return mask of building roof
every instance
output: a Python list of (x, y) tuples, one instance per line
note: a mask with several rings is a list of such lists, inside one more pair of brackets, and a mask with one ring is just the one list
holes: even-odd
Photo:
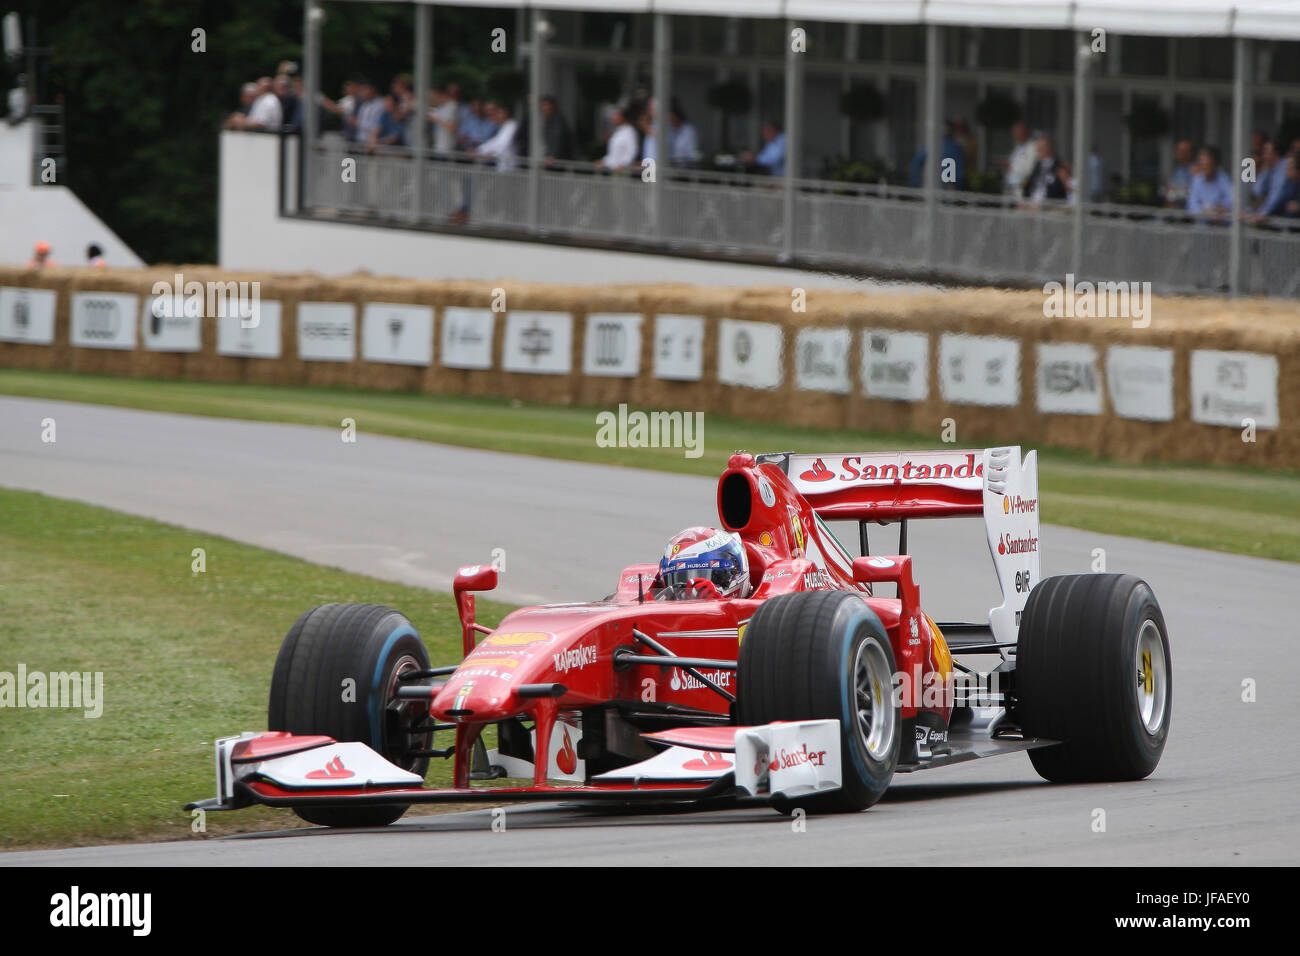
[(431, 0), (436, 5), (509, 7), (604, 12), (662, 13), (746, 17), (775, 17), (883, 24), (932, 24), (1019, 28), (1092, 30), (1100, 28), (1120, 34), (1179, 36), (1237, 36), (1266, 39), (1300, 40), (1300, 0)]

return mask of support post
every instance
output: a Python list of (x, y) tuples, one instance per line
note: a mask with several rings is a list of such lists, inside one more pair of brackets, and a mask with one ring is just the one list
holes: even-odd
[(1247, 134), (1248, 90), (1252, 41), (1244, 37), (1236, 37), (1235, 44), (1232, 119), (1232, 150), (1230, 162), (1224, 164), (1233, 184), (1232, 191), (1233, 199), (1231, 213), (1229, 263), (1229, 295), (1235, 297), (1242, 294), (1242, 272), (1244, 192), (1241, 163), (1245, 159), (1248, 146)]
[(529, 129), (528, 227), (532, 234), (538, 233), (540, 226), (540, 179), (543, 162), (544, 141), (540, 105), (542, 90), (545, 34), (549, 26), (544, 19), (542, 10), (535, 7), (532, 11), (531, 49), (529, 66), (530, 90), (527, 102)]
[(314, 205), (314, 199), (310, 172), (318, 135), (320, 71), (320, 27), (325, 15), (317, 0), (306, 0), (304, 7), (303, 92), (302, 127), (299, 136), (298, 167), (298, 212), (302, 213), (306, 207)]
[(922, 176), (924, 191), (926, 222), (926, 260), (931, 269), (938, 268), (938, 189), (941, 172), (941, 129), (943, 102), (942, 76), (943, 58), (943, 40), (942, 27), (933, 23), (926, 26), (926, 63), (925, 130), (926, 161)]
[(1088, 34), (1081, 31), (1076, 36), (1078, 45), (1075, 54), (1073, 137), (1073, 153), (1072, 160), (1075, 202), (1072, 221), (1071, 272), (1077, 277), (1082, 275), (1084, 270), (1084, 239), (1085, 207), (1088, 201), (1090, 185), (1088, 164), (1090, 132), (1090, 91), (1088, 74), (1091, 54)]
[(655, 153), (654, 179), (651, 184), (652, 218), (655, 238), (660, 241), (666, 240), (666, 225), (664, 211), (665, 180), (670, 166), (669, 147), (671, 132), (669, 121), (671, 90), (671, 22), (669, 14), (655, 13), (654, 18), (653, 83), (656, 112), (654, 121)]
[(785, 36), (785, 97), (784, 112), (785, 164), (783, 188), (783, 216), (781, 261), (788, 261), (793, 258), (795, 249), (796, 183), (799, 173), (799, 159), (801, 152), (801, 118), (803, 66), (803, 54), (794, 50), (793, 33), (797, 23), (787, 18)]
[(415, 100), (414, 132), (412, 145), (413, 151), (413, 203), (410, 213), (413, 220), (420, 221), (424, 214), (424, 160), (428, 145), (427, 139), (431, 58), (431, 19), (432, 9), (428, 4), (417, 2), (415, 12), (415, 39), (413, 93)]

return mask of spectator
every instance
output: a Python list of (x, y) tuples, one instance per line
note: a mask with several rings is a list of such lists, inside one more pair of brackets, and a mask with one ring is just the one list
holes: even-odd
[(1194, 147), (1190, 140), (1182, 139), (1175, 146), (1175, 164), (1164, 192), (1165, 206), (1173, 208), (1185, 208), (1194, 171)]
[(1004, 165), (1006, 170), (1004, 182), (1006, 194), (1021, 196), (1024, 183), (1032, 172), (1037, 162), (1037, 150), (1036, 139), (1031, 137), (1027, 124), (1019, 120), (1011, 127), (1011, 134), (1015, 145)]
[(26, 267), (40, 269), (50, 268), (56, 265), (50, 255), (51, 251), (51, 246), (47, 241), (41, 240), (35, 243), (33, 258), (26, 263)]
[(451, 96), (450, 88), (438, 87), (431, 91), (428, 117), (432, 125), (432, 144), (435, 155), (446, 156), (455, 151), (457, 133), (459, 126), (459, 102)]
[(290, 75), (282, 72), (277, 74), (272, 85), (272, 89), (281, 106), (281, 125), (289, 125), (298, 107), (298, 99), (293, 90)]
[(648, 161), (652, 163), (656, 162), (657, 143), (651, 118), (651, 113), (648, 111), (641, 114), (637, 121), (637, 128), (640, 135), (640, 158), (642, 166)]
[[(964, 150), (955, 138), (953, 122), (949, 121), (945, 124), (945, 133), (941, 143), (942, 154), (939, 187), (952, 189), (963, 190), (967, 189), (967, 182)], [(928, 159), (926, 146), (922, 146), (917, 152), (912, 160), (909, 180), (913, 187), (920, 187)]]
[(701, 157), (696, 129), (689, 121), (679, 102), (674, 101), (669, 112), (670, 139), (669, 152), (669, 161), (673, 166), (690, 167), (698, 165)]
[(484, 113), (493, 123), (496, 128), (496, 133), (475, 150), (476, 155), (494, 159), (498, 171), (502, 172), (516, 169), (516, 157), (515, 138), (517, 133), (518, 125), (511, 115), (509, 108), (495, 103), (488, 103)]
[(1196, 214), (1202, 214), (1208, 219), (1220, 219), (1231, 213), (1233, 202), (1232, 181), (1220, 167), (1220, 154), (1217, 147), (1206, 145), (1199, 151), (1197, 171), (1192, 178), (1187, 197), (1187, 211)]
[(1055, 153), (1055, 145), (1052, 137), (1044, 135), (1036, 141), (1036, 164), (1022, 187), (1023, 197), (1035, 208), (1045, 200), (1050, 199), (1054, 200), (1065, 199), (1071, 186), (1069, 172), (1065, 165)]
[(1270, 140), (1266, 140), (1262, 146), (1256, 168), (1256, 177), (1250, 188), (1252, 207), (1257, 211), (1267, 204), (1272, 193), (1281, 187), (1286, 178), (1286, 165), (1279, 154), (1277, 145)]
[(278, 130), (283, 122), (283, 109), (279, 98), (274, 89), (274, 82), (268, 77), (261, 77), (257, 83), (258, 94), (251, 108), (243, 128), (257, 130)]
[(962, 148), (965, 170), (978, 167), (978, 146), (977, 139), (964, 118), (958, 117), (952, 122), (953, 137)]
[(616, 108), (611, 116), (613, 128), (608, 140), (606, 153), (598, 163), (607, 170), (617, 172), (624, 170), (636, 163), (639, 152), (637, 131), (629, 121), (624, 110)]
[(1300, 198), (1296, 193), (1296, 183), (1300, 178), (1300, 146), (1295, 146), (1290, 151), (1287, 158), (1278, 162), (1280, 173), (1274, 185), (1253, 218), (1258, 222), (1269, 216), (1284, 216), (1293, 217), (1297, 216), (1296, 200)]
[(377, 123), (371, 131), (367, 144), (367, 151), (374, 152), (377, 147), (399, 146), (404, 145), (404, 130), (398, 118), (399, 107), (394, 96), (391, 93), (376, 101), (381, 104)]
[(245, 128), (248, 115), (258, 94), (258, 87), (256, 83), (249, 82), (244, 84), (241, 89), (240, 102), (240, 107), (228, 117), (224, 125), (224, 129), (241, 129)]
[(357, 104), (353, 126), (354, 132), (353, 140), (359, 144), (369, 147), (375, 138), (375, 132), (381, 124), (384, 111), (384, 102), (378, 95), (376, 86), (366, 78), (358, 81)]
[(413, 124), (416, 113), (413, 90), (413, 81), (409, 74), (402, 73), (395, 77), (390, 84), (390, 93), (393, 103), (393, 119), (403, 128), (402, 143), (408, 145), (414, 142), (414, 133)]
[(103, 268), (106, 264), (101, 247), (97, 244), (91, 242), (86, 249), (87, 264), (93, 267)]
[(552, 94), (541, 97), (540, 110), (543, 121), (543, 142), (545, 163), (548, 167), (556, 161), (573, 159), (573, 135), (567, 121), (559, 110), (556, 98)]
[(351, 140), (355, 134), (354, 117), (356, 102), (357, 85), (354, 79), (346, 79), (343, 84), (341, 97), (336, 101), (321, 94), (321, 106), (323, 111), (337, 117), (345, 140)]
[(769, 174), (776, 177), (784, 176), (786, 165), (786, 139), (778, 123), (772, 119), (763, 123), (761, 133), (765, 146), (756, 154), (752, 152), (746, 154), (745, 159), (746, 164), (759, 166)]
[(499, 127), (492, 120), (481, 98), (476, 97), (471, 99), (463, 117), (458, 132), (458, 144), (463, 151), (472, 152), (496, 135)]
[(1291, 152), (1289, 160), (1285, 168), (1285, 184), (1279, 194), (1279, 208), (1277, 214), (1283, 217), (1295, 219), (1300, 217), (1300, 148)]

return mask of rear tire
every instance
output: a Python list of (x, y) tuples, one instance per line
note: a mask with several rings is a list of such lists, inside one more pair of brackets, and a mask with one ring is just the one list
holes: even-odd
[[(417, 632), (402, 613), (380, 605), (343, 603), (319, 606), (302, 614), (283, 640), (274, 668), (268, 710), (268, 729), (304, 735), (324, 734), (338, 741), (361, 741), (398, 767), (424, 777), (429, 759), (408, 757), (408, 751), (427, 748), (430, 735), (409, 733), (409, 723), (420, 716), (420, 702), (399, 702), (394, 698), (399, 673), (430, 668), (427, 652)], [(400, 818), (409, 806), (322, 807), (295, 808), (295, 813), (307, 822), (330, 827), (370, 827), (387, 825)], [(346, 681), (355, 690), (345, 701)]]
[[(842, 789), (801, 798), (774, 798), (773, 805), (784, 813), (799, 807), (810, 812), (850, 812), (864, 810), (879, 800), (891, 782), (899, 755), (901, 720), (894, 703), (892, 677), (895, 667), (892, 649), (884, 628), (874, 611), (860, 597), (840, 591), (815, 591), (775, 597), (761, 605), (748, 624), (740, 648), (736, 713), (738, 724), (752, 726), (778, 721), (837, 719), (841, 725)], [(869, 690), (859, 696), (859, 685)]]
[(1064, 575), (1044, 580), (1031, 592), (1022, 615), (1017, 648), (1014, 713), (1026, 735), (1063, 741), (1058, 745), (1029, 751), (1036, 772), (1053, 783), (1140, 780), (1155, 770), (1165, 745), (1171, 719), (1172, 667), (1165, 621), (1151, 588), (1137, 576), (1117, 574)]

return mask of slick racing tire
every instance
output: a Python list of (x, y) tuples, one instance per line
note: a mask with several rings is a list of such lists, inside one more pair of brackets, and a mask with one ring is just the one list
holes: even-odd
[(783, 813), (800, 807), (809, 812), (853, 812), (868, 808), (881, 798), (891, 781), (900, 755), (901, 721), (894, 703), (892, 679), (895, 668), (893, 650), (879, 618), (864, 600), (852, 594), (835, 591), (813, 591), (775, 597), (762, 605), (750, 620), (740, 646), (736, 714), (739, 725), (750, 726), (774, 722), (833, 718), (841, 723), (842, 789), (806, 797), (775, 797), (772, 804)]
[[(395, 698), (400, 673), (430, 668), (427, 652), (419, 635), (404, 615), (389, 607), (367, 604), (341, 603), (318, 606), (301, 615), (283, 640), (274, 666), (268, 712), (268, 729), (303, 735), (327, 735), (340, 742), (360, 741), (397, 766), (424, 777), (429, 759), (409, 756), (410, 752), (428, 748), (429, 732), (412, 732), (411, 725), (429, 715), (419, 701), (399, 701)], [(299, 817), (313, 824), (334, 827), (370, 827), (387, 825), (401, 817), (408, 807), (400, 806), (316, 807), (294, 808)]]
[(1136, 780), (1150, 775), (1160, 760), (1170, 726), (1173, 683), (1169, 642), (1163, 614), (1150, 587), (1137, 576), (1118, 574), (1085, 574), (1049, 577), (1032, 590), (1022, 614), (1016, 656), (1014, 712), (1025, 735), (1058, 740), (1060, 745), (1030, 750), (1031, 761), (1041, 777), (1056, 783)]

